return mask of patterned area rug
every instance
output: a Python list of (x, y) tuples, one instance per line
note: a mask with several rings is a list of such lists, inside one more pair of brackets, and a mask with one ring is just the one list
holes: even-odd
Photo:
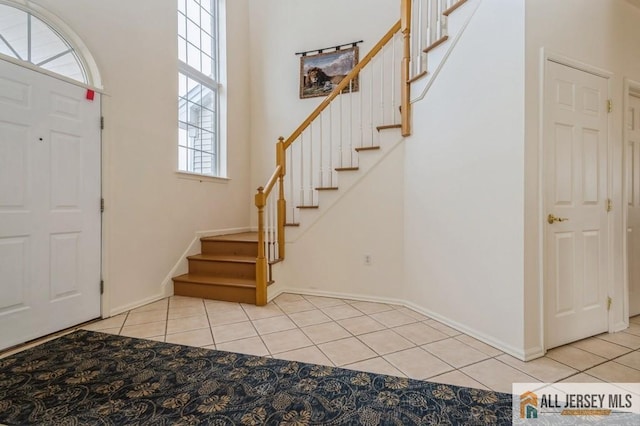
[(511, 395), (336, 368), (163, 343), (87, 331), (76, 331), (0, 361), (0, 423), (12, 425), (40, 424), (73, 425), (79, 424), (120, 425), (130, 424), (145, 425), (393, 425), (436, 424), (472, 425), (511, 424), (512, 408)]

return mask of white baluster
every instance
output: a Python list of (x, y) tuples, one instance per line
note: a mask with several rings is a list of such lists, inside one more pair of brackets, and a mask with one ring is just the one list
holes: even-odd
[(272, 211), (271, 234), (272, 250), (271, 261), (273, 261), (276, 257), (277, 250), (276, 249), (277, 240), (276, 236), (277, 228), (276, 220), (277, 216), (276, 205), (276, 200), (275, 195), (272, 199)]
[(428, 62), (427, 64), (428, 57), (424, 50), (429, 44), (429, 36), (431, 25), (429, 21), (430, 0), (422, 0), (423, 6), (423, 11), (421, 17), (421, 21), (420, 25), (424, 28), (423, 33), (421, 40), (421, 47), (419, 52), (420, 56), (420, 72), (428, 71)]
[(305, 206), (304, 189), (304, 141), (303, 132), (300, 137), (300, 183), (299, 188), (300, 186), (300, 195), (299, 206)]
[(385, 110), (384, 97), (384, 74), (385, 76), (384, 69), (385, 64), (384, 57), (384, 47), (380, 53), (380, 71), (381, 69), (380, 76), (380, 119), (379, 121), (381, 125), (384, 125), (384, 115)]
[[(442, 19), (442, 36), (448, 36), (448, 16), (443, 15), (441, 19)], [(451, 5), (447, 5), (448, 1), (446, 0), (442, 0), (444, 4), (443, 5), (443, 12), (447, 10)]]
[(443, 37), (443, 27), (442, 22), (444, 17), (443, 12), (444, 12), (442, 0), (436, 0), (437, 6), (437, 33), (438, 35), (437, 40), (438, 40)]
[(287, 199), (290, 200), (288, 204), (291, 211), (289, 216), (291, 221), (291, 223), (295, 223), (296, 217), (296, 205), (294, 195), (294, 175), (295, 165), (293, 161), (294, 157), (293, 153), (294, 147), (290, 145), (289, 150), (289, 158), (287, 164), (287, 172), (289, 176), (289, 193)]
[(270, 260), (272, 261), (277, 259), (279, 250), (278, 249), (278, 228), (277, 217), (278, 219), (277, 210), (277, 201), (279, 194), (276, 185), (276, 189), (273, 193), (272, 200), (272, 248), (273, 252)]
[(343, 145), (342, 124), (342, 110), (343, 112), (342, 103), (342, 95), (338, 95), (338, 98), (340, 98), (340, 113), (338, 117), (340, 121), (338, 127), (340, 131), (338, 145), (338, 152), (340, 155), (340, 166), (341, 168), (344, 164), (343, 160)]
[(391, 83), (394, 90), (394, 106), (392, 116), (392, 123), (400, 123), (396, 121), (399, 116), (399, 112), (401, 107), (401, 96), (402, 84), (405, 83), (401, 81), (402, 71), (401, 71), (403, 52), (403, 45), (399, 44), (400, 39), (394, 36), (394, 37), (391, 41), (395, 45), (392, 67), (396, 76), (398, 76)]
[(273, 192), (268, 196), (267, 213), (267, 235), (266, 239), (267, 245), (267, 250), (264, 251), (267, 253), (267, 261), (270, 262), (273, 258), (273, 209), (274, 205), (273, 200)]
[(419, 64), (420, 52), (420, 42), (422, 38), (422, 28), (420, 20), (422, 13), (422, 4), (423, 4), (421, 0), (413, 0), (412, 3), (412, 30), (411, 36), (412, 46), (411, 44), (412, 51), (413, 65), (411, 68), (413, 77), (421, 72), (417, 66)]
[(271, 239), (270, 235), (271, 229), (271, 198), (270, 194), (267, 198), (267, 202), (265, 208), (265, 255), (268, 263), (270, 257), (270, 243)]
[(354, 127), (353, 122), (353, 97), (354, 99), (353, 90), (353, 79), (349, 83), (349, 148), (350, 162), (350, 167), (354, 167), (353, 156), (353, 131)]
[(373, 86), (374, 74), (372, 67), (370, 71), (369, 84), (369, 119), (371, 138), (371, 143), (372, 147), (374, 143), (373, 141), (374, 137), (374, 123), (373, 119), (374, 101), (373, 97), (374, 95), (374, 84)]
[(359, 106), (359, 121), (360, 139), (359, 146), (362, 147), (364, 146), (364, 142), (363, 111), (363, 97), (362, 76), (361, 72), (358, 77), (358, 82), (359, 88), (358, 86)]
[(307, 187), (309, 192), (309, 201), (310, 199), (309, 205), (312, 206), (314, 205), (313, 188), (313, 122), (309, 126), (309, 186)]
[(427, 14), (425, 23), (427, 27), (427, 36), (424, 49), (428, 47), (433, 43), (434, 39), (434, 34), (435, 28), (433, 16), (434, 16), (433, 5), (434, 7), (434, 0), (427, 0)]
[(319, 154), (319, 183), (318, 187), (324, 187), (324, 169), (323, 167), (324, 163), (323, 159), (324, 155), (323, 145), (324, 147), (323, 132), (323, 119), (324, 111), (319, 115), (320, 130), (319, 137), (320, 143)]
[(390, 119), (389, 124), (395, 124), (396, 106), (396, 64), (399, 64), (396, 60), (396, 37), (394, 36), (390, 42), (392, 48), (391, 57), (391, 104)]
[(334, 172), (333, 155), (333, 148), (334, 150), (333, 143), (333, 102), (329, 106), (329, 163), (328, 170), (330, 178), (329, 179), (329, 187), (333, 187), (333, 176)]

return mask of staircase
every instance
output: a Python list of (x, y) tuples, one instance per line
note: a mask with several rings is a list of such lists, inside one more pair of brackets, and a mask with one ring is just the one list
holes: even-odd
[(188, 257), (189, 272), (173, 278), (175, 295), (195, 297), (236, 302), (255, 304), (256, 298), (256, 260), (258, 253), (258, 233), (242, 233), (237, 234), (200, 238), (202, 253)]
[[(401, 18), (288, 138), (280, 138), (276, 145), (276, 168), (265, 185), (259, 188), (255, 198), (258, 215), (258, 232), (201, 238), (202, 254), (188, 257), (189, 273), (174, 277), (174, 294), (180, 295), (263, 305), (267, 303), (267, 286), (272, 283), (271, 265), (285, 259), (285, 227), (300, 227), (302, 212), (318, 212), (321, 195), (330, 204), (340, 197), (330, 196), (339, 190), (338, 175), (342, 176), (341, 191), (358, 179), (350, 177), (376, 165), (370, 156), (377, 155), (382, 159), (385, 149), (381, 136), (389, 130), (400, 129), (396, 142), (411, 134), (411, 85), (434, 77), (427, 72), (427, 58), (449, 40), (448, 16), (469, 0), (401, 0)], [(366, 155), (367, 159), (360, 162), (359, 155)]]

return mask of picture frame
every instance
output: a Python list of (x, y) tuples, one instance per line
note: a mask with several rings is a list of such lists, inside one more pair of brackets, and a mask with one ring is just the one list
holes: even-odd
[[(323, 96), (327, 96), (357, 64), (359, 59), (359, 50), (357, 45), (346, 49), (339, 49), (329, 52), (324, 52), (311, 55), (307, 54), (300, 57), (300, 98), (302, 99)], [(358, 92), (359, 88), (357, 76), (351, 85), (346, 87), (342, 93)]]

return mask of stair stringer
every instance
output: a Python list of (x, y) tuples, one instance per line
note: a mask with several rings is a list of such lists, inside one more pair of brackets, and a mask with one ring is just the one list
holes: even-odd
[(287, 244), (295, 242), (301, 237), (318, 221), (356, 185), (363, 179), (399, 145), (404, 139), (400, 134), (399, 130), (394, 129), (381, 131), (379, 138), (380, 149), (356, 153), (358, 170), (352, 171), (344, 171), (338, 172), (337, 190), (331, 191), (318, 191), (317, 196), (318, 209), (298, 209), (296, 216), (296, 222), (299, 226), (286, 228), (285, 240)]
[(414, 103), (423, 99), (447, 60), (452, 51), (462, 36), (472, 18), (483, 0), (468, 0), (466, 3), (457, 9), (448, 18), (448, 40), (442, 44), (427, 53), (427, 74), (411, 83), (411, 89), (410, 102)]
[[(331, 206), (322, 208), (308, 225), (287, 242), (285, 260), (277, 265), (274, 275), (276, 282), (268, 291), (275, 295), (285, 291), (328, 295), (349, 294), (363, 298), (382, 300), (401, 300), (403, 289), (403, 256), (404, 178), (403, 169), (405, 147), (401, 138), (373, 161), (365, 172), (361, 170), (360, 175), (347, 190), (343, 191)], [(365, 254), (371, 257), (370, 265), (365, 264)], [(308, 215), (301, 220), (308, 220)]]

